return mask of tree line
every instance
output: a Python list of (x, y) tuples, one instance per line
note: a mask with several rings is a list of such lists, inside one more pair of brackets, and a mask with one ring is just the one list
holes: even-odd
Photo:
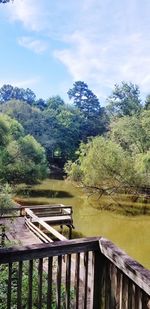
[(91, 138), (85, 143), (81, 142), (78, 152), (78, 158), (73, 162), (69, 160), (65, 166), (66, 172), (71, 179), (75, 181), (79, 181), (88, 188), (98, 191), (100, 195), (104, 193), (107, 194), (111, 194), (119, 192), (131, 193), (137, 195), (141, 192), (150, 193), (150, 96), (148, 95), (144, 103), (141, 102), (139, 87), (131, 83), (122, 82), (120, 85), (115, 85), (114, 90), (107, 100), (107, 104), (105, 111), (108, 117), (107, 129), (102, 135)]
[(33, 182), (46, 177), (52, 165), (58, 164), (62, 169), (65, 163), (65, 170), (72, 179), (81, 179), (86, 185), (104, 188), (110, 187), (115, 177), (115, 184), (127, 187), (127, 185), (139, 187), (149, 183), (149, 165), (150, 133), (149, 121), (150, 111), (150, 95), (147, 96), (145, 102), (141, 102), (139, 86), (129, 83), (123, 82), (119, 85), (115, 85), (111, 95), (107, 98), (105, 107), (102, 107), (97, 97), (84, 81), (78, 81), (73, 84), (72, 88), (68, 90), (68, 104), (59, 95), (50, 97), (47, 100), (37, 99), (35, 93), (29, 88), (26, 89), (15, 87), (11, 85), (3, 85), (0, 89), (0, 160), (1, 180), (9, 182)]

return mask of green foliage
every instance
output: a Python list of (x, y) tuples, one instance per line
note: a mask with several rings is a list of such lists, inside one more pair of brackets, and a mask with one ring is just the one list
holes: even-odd
[(64, 106), (64, 102), (61, 98), (60, 96), (52, 96), (54, 97), (50, 97), (47, 101), (47, 108), (51, 110), (51, 109), (57, 111), (58, 111)]
[(147, 110), (150, 110), (150, 94), (148, 95), (147, 96), (145, 102), (145, 106), (143, 107)]
[[(8, 292), (7, 294), (8, 282), (8, 266), (6, 265), (1, 265), (0, 269), (1, 273), (0, 280), (0, 308), (2, 309), (6, 309), (7, 307), (7, 301), (6, 303)], [(27, 309), (28, 307), (29, 284), (29, 266), (28, 262), (24, 262), (23, 266), (22, 279), (22, 294), (21, 298), (22, 302), (22, 306), (21, 308)], [(37, 309), (38, 308), (39, 300), (39, 292), (38, 288), (39, 286), (39, 282), (38, 265), (36, 261), (34, 261), (33, 266), (32, 290), (32, 307), (33, 309)], [(12, 288), (11, 299), (11, 308), (14, 309), (17, 307), (17, 295), (18, 275), (19, 275), (17, 263), (13, 263), (12, 272), (12, 283), (11, 290)], [(43, 272), (42, 281), (42, 309), (46, 309), (47, 307), (47, 296), (48, 280), (48, 276), (46, 272)], [(57, 298), (56, 285), (57, 284), (53, 283), (52, 288), (52, 304), (51, 308), (56, 309), (57, 307)], [(66, 297), (65, 288), (63, 284), (62, 283), (61, 290), (61, 309), (66, 308)], [(71, 298), (72, 302), (74, 298), (74, 293), (72, 289), (70, 294)]]
[(120, 118), (116, 119), (111, 123), (110, 128), (111, 129), (110, 134), (111, 139), (121, 145), (124, 149), (129, 151), (133, 154), (139, 153), (143, 153), (149, 149), (150, 147), (150, 112), (148, 111), (144, 111), (138, 116), (127, 116)]
[(107, 99), (108, 104), (107, 107), (108, 113), (112, 116), (122, 117), (123, 116), (130, 116), (140, 112), (142, 108), (141, 101), (139, 97), (140, 94), (138, 86), (131, 83), (122, 82), (121, 85), (116, 84), (111, 96)]
[(9, 125), (7, 121), (6, 122), (5, 117), (2, 117), (4, 116), (0, 114), (0, 147), (1, 147), (5, 146), (8, 142), (9, 138)]
[(0, 179), (7, 182), (31, 182), (29, 183), (35, 182), (39, 179), (43, 179), (47, 174), (47, 168), (45, 152), (44, 148), (35, 140), (33, 136), (28, 135), (24, 137), (24, 131), (22, 126), (15, 120), (6, 115), (0, 115), (0, 128), (1, 136), (0, 159)]
[(86, 144), (81, 143), (78, 154), (79, 158), (74, 163), (70, 162), (65, 166), (65, 170), (69, 178), (76, 181), (81, 181), (86, 186), (103, 189), (114, 188), (122, 190), (130, 187), (136, 190), (141, 187), (150, 185), (150, 155), (149, 151), (150, 147), (150, 110), (146, 110), (135, 116), (126, 116), (113, 120), (110, 125), (110, 131), (107, 137), (97, 137), (92, 139)]
[(84, 178), (82, 180), (86, 186), (94, 186), (98, 187), (105, 186), (112, 186), (112, 181), (116, 183), (116, 185), (123, 181), (124, 183), (133, 180), (133, 174), (131, 173), (132, 161), (128, 155), (119, 145), (112, 141), (101, 137), (97, 137), (88, 142), (87, 146), (81, 144), (80, 151), (80, 158), (79, 156), (80, 168)]
[(0, 216), (2, 216), (2, 215), (7, 213), (7, 210), (9, 213), (9, 209), (14, 207), (14, 202), (12, 200), (12, 189), (8, 183), (5, 184), (1, 184), (0, 187)]
[(68, 91), (68, 93), (69, 99), (73, 99), (74, 105), (80, 109), (86, 117), (90, 117), (100, 112), (100, 104), (98, 99), (94, 93), (90, 90), (89, 89), (87, 84), (81, 81), (78, 81), (73, 84), (73, 88)]
[(98, 99), (94, 93), (89, 89), (87, 84), (81, 81), (78, 81), (74, 83), (73, 88), (68, 91), (69, 100), (70, 99), (72, 99), (74, 104), (76, 108), (78, 108), (82, 115), (81, 134), (81, 140), (85, 141), (88, 137), (99, 135), (103, 133), (106, 129), (106, 126), (107, 122), (104, 109), (100, 107), (100, 104)]
[(80, 165), (77, 162), (67, 161), (64, 167), (64, 170), (70, 180), (74, 181), (78, 181), (78, 182), (82, 180), (82, 174)]

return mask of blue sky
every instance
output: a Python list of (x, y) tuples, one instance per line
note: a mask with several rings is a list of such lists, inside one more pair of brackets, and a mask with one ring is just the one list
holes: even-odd
[(25, 88), (30, 87), (38, 97), (47, 98), (53, 95), (59, 94), (67, 101), (67, 90), (72, 87), (74, 81), (78, 80), (82, 80), (86, 82), (91, 90), (98, 96), (102, 105), (105, 104), (105, 100), (111, 93), (114, 84), (123, 81), (130, 81), (139, 85), (143, 98), (150, 92), (150, 22), (149, 18), (150, 10), (150, 0), (54, 0), (13, 0), (15, 2), (6, 4), (0, 5), (0, 38), (1, 42), (0, 55), (0, 86), (6, 83)]

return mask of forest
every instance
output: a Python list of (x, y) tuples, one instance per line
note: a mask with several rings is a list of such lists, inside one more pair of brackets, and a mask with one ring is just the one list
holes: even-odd
[(15, 87), (11, 85), (3, 85), (0, 89), (0, 179), (2, 195), (2, 199), (7, 199), (7, 207), (10, 202), (8, 197), (6, 197), (6, 193), (11, 191), (14, 185), (21, 183), (33, 184), (49, 176), (54, 167), (64, 170), (68, 178), (79, 183), (83, 186), (92, 190), (98, 190), (99, 194), (110, 194), (119, 192), (132, 193), (144, 192), (149, 195), (150, 185), (150, 96), (149, 94), (143, 103), (141, 99), (139, 87), (132, 83), (123, 82), (116, 84), (110, 95), (106, 100), (105, 107), (101, 106), (98, 98), (84, 81), (76, 81), (68, 92), (68, 102), (66, 103), (59, 95), (50, 97), (46, 100), (41, 98), (37, 99), (35, 93), (29, 88), (26, 89)]

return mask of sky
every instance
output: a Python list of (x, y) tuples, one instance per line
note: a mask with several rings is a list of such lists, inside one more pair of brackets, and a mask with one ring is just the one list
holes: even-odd
[(68, 99), (67, 92), (72, 86), (74, 82), (80, 80), (86, 82), (91, 90), (97, 95), (102, 105), (105, 105), (106, 98), (111, 94), (115, 83), (120, 84), (122, 81), (131, 82), (139, 85), (143, 100), (150, 91), (150, 1), (146, 0), (59, 0), (14, 0), (12, 3), (0, 4), (0, 39), (1, 43), (0, 48), (0, 87), (4, 84), (9, 84), (24, 88), (29, 88), (34, 91), (38, 98), (42, 98), (46, 99), (54, 95), (60, 95), (66, 102)]

